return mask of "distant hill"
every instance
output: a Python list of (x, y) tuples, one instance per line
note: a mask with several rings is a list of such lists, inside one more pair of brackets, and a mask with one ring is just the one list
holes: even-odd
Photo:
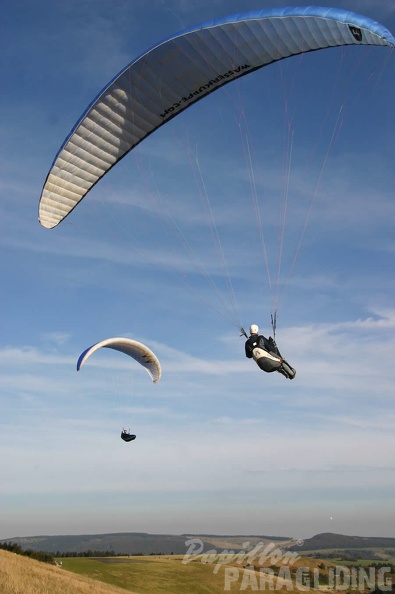
[(379, 547), (381, 548), (386, 547), (390, 548), (395, 547), (395, 538), (375, 537), (369, 537), (349, 536), (331, 533), (322, 533), (304, 541), (303, 545), (294, 546), (290, 547), (290, 550), (307, 551), (331, 550), (373, 548)]
[(292, 539), (281, 537), (249, 535), (232, 535), (226, 536), (205, 534), (177, 535), (139, 533), (111, 533), (109, 534), (79, 535), (70, 535), (19, 537), (4, 539), (0, 542), (7, 542), (16, 543), (24, 549), (31, 549), (37, 551), (43, 551), (55, 554), (68, 552), (81, 553), (89, 551), (110, 551), (117, 555), (126, 554), (132, 555), (140, 554), (147, 555), (162, 554), (167, 555), (171, 554), (182, 555), (186, 553), (188, 548), (185, 542), (192, 538), (201, 540), (203, 544), (203, 552), (215, 549), (219, 552), (223, 549), (230, 549), (241, 550), (246, 541), (251, 545), (245, 548), (246, 551), (252, 548), (259, 542), (267, 543), (275, 541), (279, 544), (291, 543)]
[(290, 537), (286, 536), (261, 535), (248, 535), (244, 534), (230, 535), (222, 535), (205, 533), (203, 534), (193, 534), (189, 533), (180, 535), (186, 538), (202, 538), (216, 539), (220, 538), (225, 539), (244, 539), (248, 538), (261, 540), (266, 541), (287, 541), (294, 540)]
[[(71, 535), (20, 537), (5, 539), (1, 542), (10, 542), (19, 544), (22, 548), (55, 553), (97, 551), (110, 551), (116, 554), (142, 554), (146, 555), (155, 554), (185, 554), (187, 548), (185, 544), (186, 537), (177, 535), (138, 533), (112, 533), (108, 534), (80, 535)], [(209, 543), (205, 543), (205, 547), (210, 548)]]
[[(247, 551), (262, 541), (266, 545), (272, 541), (281, 549), (301, 552), (331, 550), (348, 550), (382, 548), (395, 548), (395, 538), (347, 536), (339, 534), (327, 533), (319, 534), (304, 541), (303, 545), (295, 545), (295, 540), (287, 537), (279, 537), (263, 535), (225, 535), (203, 534), (189, 534), (175, 535), (132, 532), (130, 533), (118, 533), (82, 535), (72, 535), (17, 537), (4, 539), (0, 542), (7, 542), (16, 543), (25, 550), (29, 549), (51, 553), (84, 553), (88, 551), (109, 552), (118, 555), (126, 554), (133, 555), (153, 555), (157, 554), (168, 555), (184, 555), (187, 551), (186, 541), (193, 538), (202, 540), (203, 546), (202, 552), (213, 550), (220, 552), (225, 549), (238, 551), (243, 549)], [(244, 546), (247, 541), (250, 546)]]

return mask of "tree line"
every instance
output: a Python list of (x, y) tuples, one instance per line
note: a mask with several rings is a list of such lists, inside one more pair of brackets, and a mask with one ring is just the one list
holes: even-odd
[[(65, 552), (58, 551), (54, 554), (30, 549), (24, 549), (16, 543), (8, 542), (0, 542), (0, 548), (16, 554), (29, 557), (36, 560), (56, 565), (55, 558), (92, 557), (117, 557), (121, 556), (125, 557), (134, 556), (143, 556), (148, 554), (142, 552), (132, 553), (128, 552), (120, 553), (113, 550), (89, 550), (80, 552), (72, 551), (63, 551)], [(156, 553), (150, 552), (149, 556), (159, 556), (165, 554), (160, 552)]]
[[(100, 550), (90, 550), (85, 551), (65, 551), (63, 552), (57, 551), (54, 555), (55, 558), (80, 557), (118, 557), (141, 556), (158, 556), (165, 555), (165, 553), (154, 553), (152, 552), (148, 554), (141, 552), (126, 552), (122, 553), (111, 550), (104, 551)], [(172, 552), (170, 555), (174, 554)]]
[(55, 559), (53, 555), (49, 553), (45, 552), (37, 551), (30, 549), (24, 550), (21, 546), (16, 543), (4, 542), (0, 544), (0, 549), (8, 551), (19, 555), (26, 556), (33, 559), (43, 562), (55, 565)]

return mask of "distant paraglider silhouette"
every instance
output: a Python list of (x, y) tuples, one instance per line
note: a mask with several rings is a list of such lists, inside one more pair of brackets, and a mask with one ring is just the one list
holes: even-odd
[[(77, 370), (78, 372), (90, 356), (96, 351), (103, 347), (113, 349), (128, 355), (143, 366), (155, 384), (161, 379), (161, 368), (160, 363), (156, 356), (147, 346), (140, 342), (131, 339), (118, 337), (106, 339), (93, 345), (84, 351), (80, 356), (77, 363)], [(121, 431), (121, 437), (124, 441), (129, 442), (136, 439), (136, 435), (132, 434), (124, 429)]]

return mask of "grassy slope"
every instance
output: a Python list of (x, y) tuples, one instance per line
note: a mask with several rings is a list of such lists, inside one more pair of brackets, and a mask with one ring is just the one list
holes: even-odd
[[(243, 571), (244, 560), (239, 565), (236, 560), (232, 560), (229, 565), (219, 567), (219, 572), (214, 571), (218, 557), (212, 557), (212, 563), (202, 563), (199, 557), (187, 564), (182, 564), (182, 556), (137, 557), (97, 559), (87, 558), (62, 558), (63, 567), (59, 568), (8, 552), (0, 550), (0, 594), (123, 594), (127, 592), (134, 594), (222, 594), (224, 590), (226, 568), (238, 571), (241, 578), (231, 585), (230, 590), (235, 591), (257, 589), (260, 577), (258, 571)], [(299, 567), (307, 567), (311, 570), (318, 567), (326, 574), (331, 563), (325, 563), (325, 568), (320, 560), (305, 558), (299, 558), (291, 564), (292, 576), (293, 581), (295, 570)], [(295, 589), (287, 579), (276, 579), (272, 587), (277, 594), (288, 594), (289, 590)], [(243, 589), (242, 581), (247, 575), (255, 580), (255, 588), (245, 583)], [(260, 565), (259, 560), (255, 559), (253, 563), (257, 570)], [(268, 558), (263, 565), (274, 567)], [(323, 587), (320, 594), (332, 594)], [(314, 592), (313, 586), (309, 592)]]
[(96, 582), (88, 577), (81, 576), (47, 564), (5, 551), (0, 550), (0, 594), (125, 594), (125, 590), (103, 583)]
[[(182, 564), (182, 556), (156, 557), (150, 557), (110, 558), (101, 560), (89, 558), (62, 558), (64, 568), (112, 584), (121, 585), (127, 589), (132, 589), (140, 594), (223, 594), (225, 584), (225, 566), (221, 566), (216, 574), (214, 570), (218, 557), (213, 557), (213, 563), (203, 563), (200, 555), (193, 561), (187, 564)], [(226, 566), (239, 572), (239, 581), (230, 584), (230, 591), (240, 591), (244, 575), (243, 568), (244, 563), (239, 564), (235, 560)], [(307, 567), (311, 569), (316, 568), (321, 561), (305, 558), (301, 558), (291, 565), (293, 570), (299, 567)], [(275, 581), (273, 585), (277, 594), (287, 593), (292, 586), (286, 579), (279, 582)], [(259, 583), (259, 571), (250, 578)], [(269, 567), (270, 561), (266, 561), (264, 565)], [(251, 585), (243, 588), (251, 591)], [(257, 558), (253, 565), (259, 565)]]
[(153, 557), (136, 557), (132, 560), (125, 560), (125, 562), (116, 562), (110, 558), (106, 563), (101, 560), (85, 558), (62, 558), (64, 568), (113, 585), (122, 586), (129, 590), (133, 590), (141, 594), (223, 594), (224, 588), (224, 580), (223, 573), (214, 574), (212, 566), (200, 563), (192, 562), (186, 565), (181, 562), (182, 558), (170, 557)]

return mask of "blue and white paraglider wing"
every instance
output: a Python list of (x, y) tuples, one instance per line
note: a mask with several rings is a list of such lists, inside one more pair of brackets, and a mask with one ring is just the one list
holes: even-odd
[(44, 185), (39, 206), (39, 221), (45, 228), (53, 228), (67, 216), (98, 181), (121, 159), (147, 136), (197, 101), (231, 81), (281, 59), (305, 52), (346, 45), (374, 45), (395, 47), (395, 39), (385, 27), (370, 19), (345, 10), (313, 6), (276, 9), (239, 14), (220, 20), (215, 20), (181, 32), (150, 49), (120, 72), (91, 104), (66, 139), (55, 159)]
[(99, 349), (104, 347), (113, 349), (121, 352), (131, 357), (144, 367), (155, 384), (161, 379), (161, 368), (160, 363), (155, 354), (145, 345), (138, 341), (126, 338), (109, 338), (95, 344), (84, 351), (80, 356), (77, 363), (77, 372), (92, 354)]

